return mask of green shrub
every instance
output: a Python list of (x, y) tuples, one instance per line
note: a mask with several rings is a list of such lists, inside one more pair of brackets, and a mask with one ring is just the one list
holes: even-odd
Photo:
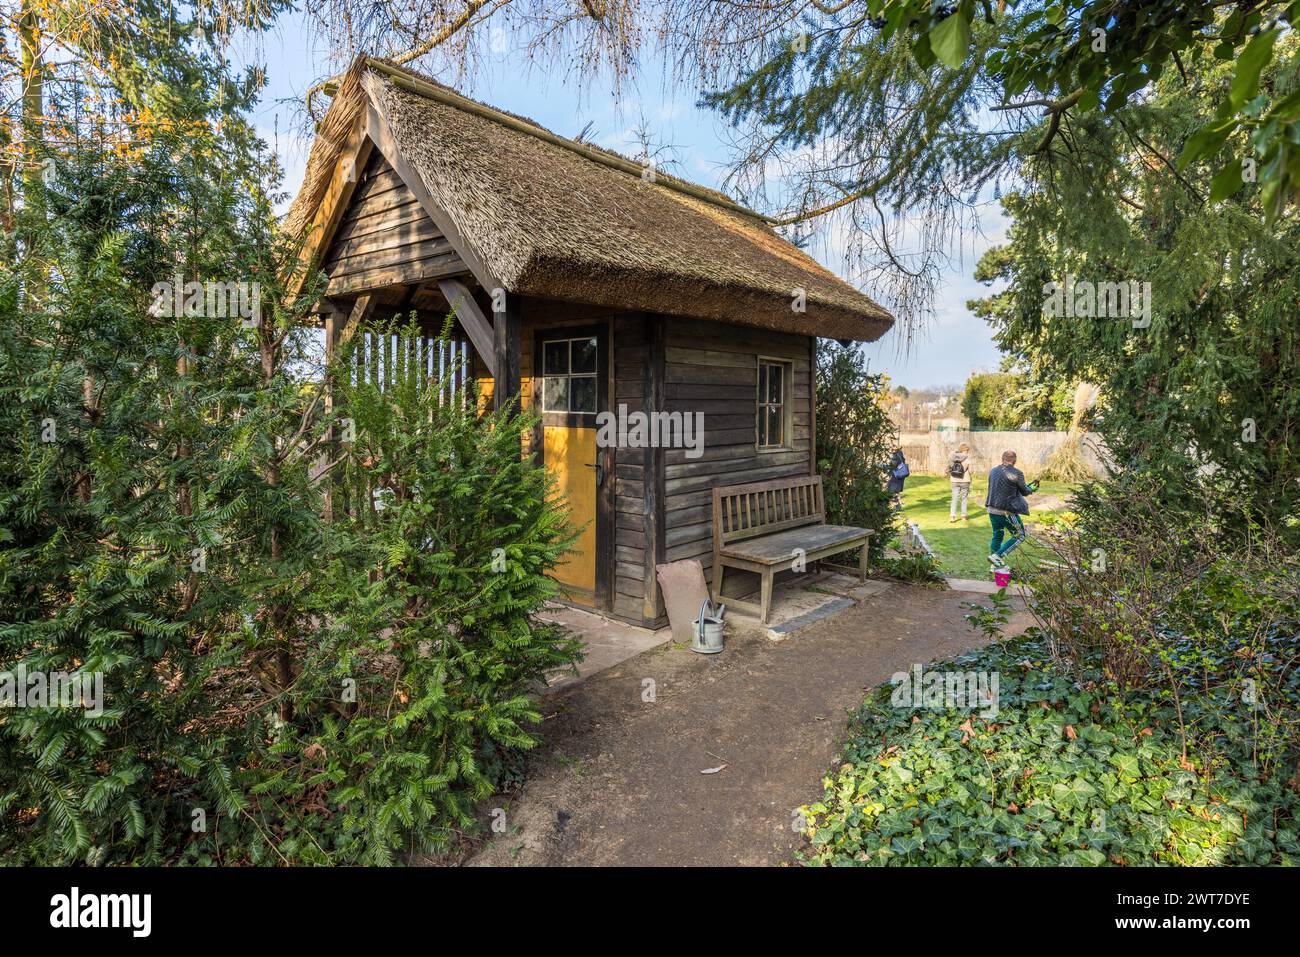
[(933, 555), (920, 552), (912, 552), (895, 556), (888, 556), (881, 559), (876, 566), (877, 570), (886, 576), (910, 583), (926, 585), (941, 584), (944, 580), (939, 561)]
[[(1085, 484), (1072, 495), (1077, 519), (1044, 539), (1055, 571), (1035, 576), (1035, 611), (1055, 639), (1064, 664), (1095, 660), (1123, 687), (1164, 685), (1172, 695), (1178, 685), (1171, 680), (1177, 671), (1214, 671), (1219, 660), (1229, 652), (1261, 658), (1272, 635), (1291, 628), (1300, 616), (1300, 562), (1284, 542), (1243, 507), (1232, 522), (1222, 517), (1233, 513), (1223, 501), (1180, 510), (1157, 498), (1154, 479), (1130, 474), (1117, 482)], [(1187, 488), (1173, 496), (1186, 502), (1207, 494)]]
[(343, 567), (334, 591), (349, 596), (309, 642), (293, 692), (295, 720), (271, 750), (285, 765), (250, 775), (253, 790), (299, 810), (293, 833), (274, 850), (292, 859), (389, 864), (398, 848), (426, 851), (444, 847), (450, 834), (475, 829), (474, 806), (496, 789), (512, 751), (533, 747), (540, 716), (532, 697), (548, 673), (571, 665), (580, 655), (580, 642), (532, 616), (559, 590), (549, 575), (572, 540), (565, 511), (551, 499), (546, 468), (521, 454), (521, 440), (534, 426), (531, 415), (478, 414), (474, 403), (440, 402), (450, 381), (406, 376), (381, 393), (371, 386), (341, 388), (340, 403), (353, 428), (338, 486), (355, 506), (352, 517), (339, 515), (334, 533), (359, 541), (374, 574), (362, 580)]
[(962, 412), (969, 420), (971, 429), (1016, 430), (1026, 420), (1015, 397), (1023, 385), (1022, 379), (1016, 375), (1008, 372), (974, 373), (967, 379), (961, 401)]
[[(841, 764), (826, 780), (823, 801), (808, 808), (813, 863), (1036, 864), (1300, 864), (1300, 675), (1293, 665), (1300, 653), (1300, 561), (1244, 512), (1238, 526), (1222, 528), (1206, 512), (1175, 513), (1142, 491), (1141, 476), (1122, 485), (1088, 486), (1076, 498), (1078, 520), (1050, 532), (1056, 564), (1034, 576), (1031, 607), (1041, 623), (1018, 642), (996, 644), (941, 666), (944, 672), (998, 676), (996, 715), (961, 700), (934, 709), (892, 705), (888, 686), (869, 697), (853, 720)], [(968, 618), (991, 639), (1009, 618), (1010, 600), (1001, 592)]]
[[(869, 374), (862, 351), (819, 339), (817, 345), (816, 392), (816, 450), (819, 472), (822, 476), (827, 523), (874, 529), (869, 545), (870, 560), (877, 563), (895, 534), (898, 518), (885, 487), (888, 476), (883, 467), (897, 445), (897, 431), (882, 405), (884, 377)], [(856, 555), (835, 556), (840, 561), (856, 564)]]
[[(231, 775), (243, 755), (247, 729), (230, 717), (244, 699), (234, 691), (254, 681), (247, 650), (228, 638), (260, 603), (246, 562), (248, 531), (266, 526), (249, 495), (262, 480), (250, 466), (250, 442), (271, 437), (262, 429), (284, 392), (257, 394), (254, 367), (238, 317), (163, 315), (153, 312), (152, 283), (174, 277), (247, 279), (265, 250), (255, 224), (269, 221), (267, 201), (238, 177), (257, 164), (251, 152), (220, 160), (239, 124), (196, 123), (196, 132), (148, 141), (134, 157), (96, 151), (90, 142), (58, 162), (59, 175), (43, 197), (51, 216), (27, 225), (35, 255), (0, 265), (0, 660), (0, 672), (98, 675), (105, 701), (102, 715), (80, 707), (31, 707), (0, 710), (0, 852), (7, 860), (40, 864), (162, 862), (190, 835), (193, 809), (236, 818), (242, 805)], [(206, 209), (204, 223), (163, 226), (176, 204)], [(233, 177), (221, 178), (205, 158)]]
[[(344, 483), (379, 489), (385, 508), (370, 520), (325, 522), (314, 467), (328, 447), (322, 385), (301, 378), (310, 358), (301, 316), (314, 297), (311, 283), (290, 309), (276, 281), (294, 250), (272, 236), (269, 201), (240, 178), (224, 179), (220, 149), (205, 153), (219, 169), (174, 160), (197, 143), (162, 140), (127, 159), (85, 150), (63, 165), (47, 199), (53, 215), (28, 232), (41, 257), (0, 263), (0, 678), (19, 671), (101, 674), (105, 710), (33, 707), (0, 709), (0, 856), (7, 862), (40, 864), (345, 863), (390, 861), (402, 847), (430, 847), (471, 824), (470, 807), (517, 767), (539, 717), (530, 697), (545, 672), (573, 663), (576, 643), (531, 616), (555, 590), (546, 573), (566, 546), (562, 514), (547, 502), (545, 469), (518, 454), (528, 422), (438, 406), (435, 383), (347, 397), (359, 441), (331, 470)], [(261, 319), (249, 329), (229, 315), (164, 316), (153, 312), (151, 286), (180, 272), (186, 280), (262, 278)], [(177, 202), (206, 211), (186, 229), (161, 229)], [(504, 572), (488, 574), (501, 547)]]

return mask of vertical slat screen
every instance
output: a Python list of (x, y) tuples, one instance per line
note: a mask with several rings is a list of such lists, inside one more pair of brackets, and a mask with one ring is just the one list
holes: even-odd
[[(347, 376), (353, 386), (374, 386), (382, 391), (413, 377), (421, 387), (442, 384), (430, 401), (445, 405), (456, 403), (467, 409), (470, 399), (468, 394), (472, 379), (466, 377), (464, 366), (472, 360), (469, 343), (457, 331), (448, 339), (440, 339), (422, 331), (413, 336), (389, 326), (378, 324), (357, 331), (353, 341), (354, 350)], [(343, 489), (342, 509), (365, 522), (377, 521), (372, 487)]]

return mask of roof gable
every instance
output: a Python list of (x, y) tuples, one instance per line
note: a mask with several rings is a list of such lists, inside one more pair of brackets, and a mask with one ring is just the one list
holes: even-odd
[(381, 152), (374, 149), (320, 261), (321, 269), (328, 277), (326, 295), (343, 296), (384, 283), (413, 283), (469, 271), (462, 258)]

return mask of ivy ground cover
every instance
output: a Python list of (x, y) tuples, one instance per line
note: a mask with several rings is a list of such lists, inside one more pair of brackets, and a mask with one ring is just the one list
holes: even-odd
[[(1295, 755), (1292, 745), (1261, 742), (1259, 708), (1244, 702), (1234, 681), (1180, 701), (1189, 742), (1185, 753), (1175, 704), (1160, 690), (1117, 691), (1095, 672), (1074, 680), (1058, 671), (1044, 639), (1032, 631), (1022, 640), (997, 643), (932, 669), (997, 677), (996, 710), (977, 700), (973, 707), (913, 706), (917, 700), (886, 683), (871, 693), (850, 721), (848, 739), (835, 768), (825, 777), (822, 801), (803, 808), (810, 845), (803, 857), (814, 865), (1272, 865), (1300, 863)], [(1297, 690), (1294, 675), (1286, 689), (1293, 707)], [(1277, 651), (1295, 653), (1295, 635)]]

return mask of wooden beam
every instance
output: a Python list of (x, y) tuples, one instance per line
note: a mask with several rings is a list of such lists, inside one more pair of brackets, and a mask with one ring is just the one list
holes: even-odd
[[(328, 416), (335, 408), (336, 379), (332, 365), (339, 351), (344, 347), (361, 323), (373, 312), (375, 301), (372, 296), (364, 296), (356, 302), (349, 312), (336, 302), (326, 301), (325, 326), (325, 357), (327, 372), (325, 383), (325, 409)], [(334, 479), (332, 475), (326, 475), (323, 499), (325, 520), (329, 522), (334, 520)], [(337, 453), (336, 438), (332, 425), (327, 432), (324, 459), (331, 462)]]
[(332, 176), (306, 232), (296, 265), (287, 287), (290, 298), (299, 294), (310, 271), (319, 261), (335, 232), (349, 203), (371, 151), (373, 143), (367, 133), (367, 124), (363, 115), (353, 129), (336, 162)]
[(438, 286), (453, 312), (466, 331), (476, 351), (488, 367), (495, 370), (495, 358), (494, 333), (492, 324), (481, 311), (468, 288), (461, 281), (454, 279), (439, 279)]
[(815, 477), (818, 473), (817, 454), (817, 419), (816, 415), (817, 381), (817, 336), (809, 336), (810, 346), (810, 423), (809, 446), (809, 474)]
[(494, 297), (494, 301), (500, 303), (500, 309), (494, 313), (494, 360), (492, 364), (494, 375), (493, 395), (495, 408), (499, 410), (510, 406), (513, 414), (518, 414), (520, 407), (522, 335), (521, 304), (519, 295), (506, 292), (499, 297)]
[(345, 347), (360, 326), (372, 317), (378, 304), (378, 298), (371, 294), (366, 294), (359, 297), (354, 304), (339, 334), (336, 344), (331, 348), (327, 337), (327, 356), (332, 355), (333, 349), (340, 349)]
[(417, 284), (449, 276), (465, 275), (465, 263), (452, 253), (444, 256), (338, 277), (329, 282), (325, 291), (326, 296), (344, 296), (398, 285)]

